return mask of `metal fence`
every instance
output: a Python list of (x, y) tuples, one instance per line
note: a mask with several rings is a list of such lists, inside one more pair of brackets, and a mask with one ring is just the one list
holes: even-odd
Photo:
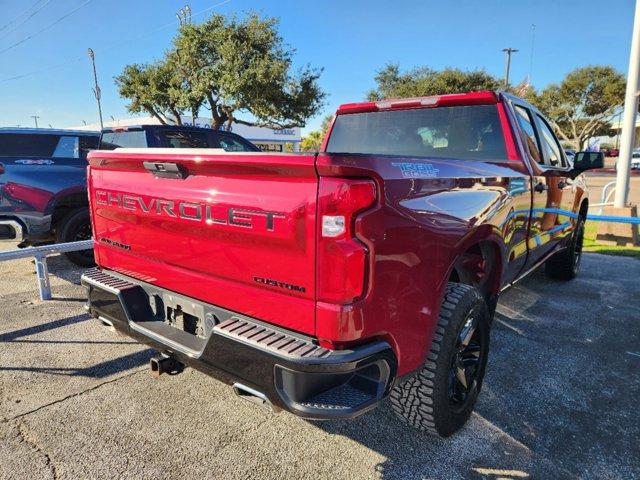
[(35, 263), (40, 300), (51, 300), (51, 291), (46, 256), (68, 252), (84, 250), (93, 248), (93, 240), (63, 243), (5, 251), (0, 253), (0, 262), (34, 257)]

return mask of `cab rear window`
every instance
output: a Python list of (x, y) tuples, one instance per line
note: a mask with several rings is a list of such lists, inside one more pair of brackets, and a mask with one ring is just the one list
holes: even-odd
[(327, 147), (328, 153), (372, 154), (445, 158), (475, 160), (506, 160), (506, 149), (496, 105), (475, 105), (473, 106), (457, 106), (422, 109), (394, 110), (339, 115), (335, 121)]
[(147, 143), (146, 132), (143, 130), (127, 130), (123, 131), (103, 132), (100, 142), (100, 149), (105, 150), (112, 150), (118, 148), (147, 148)]
[(208, 148), (209, 146), (207, 136), (205, 132), (196, 132), (174, 131), (167, 131), (163, 133), (166, 143), (166, 147), (171, 148)]

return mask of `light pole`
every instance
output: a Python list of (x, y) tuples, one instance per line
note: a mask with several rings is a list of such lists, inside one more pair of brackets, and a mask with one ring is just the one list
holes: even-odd
[(629, 185), (631, 160), (635, 137), (635, 123), (638, 106), (638, 96), (640, 89), (640, 0), (636, 0), (635, 13), (626, 90), (620, 145), (617, 173), (614, 208), (622, 208), (627, 205)]
[(93, 69), (94, 83), (93, 93), (97, 101), (98, 106), (100, 125), (102, 131), (103, 127), (103, 122), (101, 106), (101, 92), (100, 88), (98, 84), (96, 69), (95, 60), (95, 55), (93, 50), (89, 47), (88, 52), (89, 57), (91, 60)]
[(35, 128), (38, 128), (38, 118), (40, 118), (40, 117), (36, 115), (35, 115), (30, 116), (34, 119), (35, 124)]
[(512, 54), (518, 52), (519, 50), (512, 48), (506, 48), (502, 50), (502, 51), (506, 53), (506, 66), (505, 73), (504, 88), (507, 89), (509, 85), (509, 76), (510, 72), (511, 56)]
[(619, 150), (620, 140), (620, 135), (622, 119), (622, 109), (618, 114), (618, 119), (616, 133), (616, 139), (615, 148)]
[(180, 26), (186, 25), (191, 23), (191, 9), (188, 4), (184, 6), (184, 7), (180, 9), (176, 15), (177, 18)]
[(532, 83), (532, 75), (533, 61), (534, 55), (535, 37), (535, 33), (536, 25), (532, 23), (531, 28), (531, 35), (530, 58), (529, 65), (528, 84), (531, 85)]

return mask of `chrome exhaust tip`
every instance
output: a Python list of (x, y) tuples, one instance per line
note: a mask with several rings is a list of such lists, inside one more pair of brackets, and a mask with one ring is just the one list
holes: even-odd
[(282, 410), (278, 407), (274, 406), (266, 396), (265, 394), (240, 383), (236, 382), (233, 386), (234, 393), (239, 397), (250, 402), (260, 406), (269, 409), (273, 413), (277, 413)]

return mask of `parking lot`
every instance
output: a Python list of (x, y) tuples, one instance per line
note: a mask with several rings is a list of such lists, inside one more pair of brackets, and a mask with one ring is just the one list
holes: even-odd
[(492, 333), (489, 370), (476, 412), (462, 432), (447, 440), (437, 440), (403, 426), (386, 405), (351, 422), (311, 423), (284, 413), (275, 415), (236, 398), (229, 387), (190, 369), (179, 375), (153, 378), (146, 367), (152, 352), (90, 319), (83, 310), (84, 290), (79, 284), (80, 272), (58, 256), (49, 259), (54, 301), (38, 302), (32, 262), (25, 260), (0, 265), (0, 478), (381, 478), (636, 478), (640, 476), (638, 402), (640, 397), (639, 262), (631, 259), (587, 254), (579, 278), (569, 283), (551, 282), (539, 271), (503, 295)]

